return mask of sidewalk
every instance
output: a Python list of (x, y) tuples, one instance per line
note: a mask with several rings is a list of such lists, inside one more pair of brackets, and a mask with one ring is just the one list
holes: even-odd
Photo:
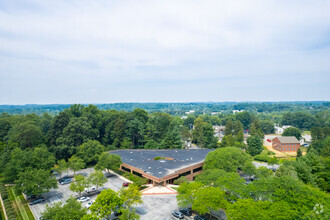
[(173, 194), (177, 194), (177, 191), (171, 188), (170, 189), (170, 185), (166, 186), (167, 187), (161, 186), (152, 186), (152, 184), (149, 184), (147, 189), (142, 190), (142, 195), (156, 195)]

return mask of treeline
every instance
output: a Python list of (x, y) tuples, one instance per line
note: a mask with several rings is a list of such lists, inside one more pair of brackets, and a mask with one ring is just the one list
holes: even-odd
[[(312, 102), (251, 102), (247, 103), (227, 102), (208, 102), (176, 103), (120, 103), (100, 104), (96, 104), (97, 107), (102, 110), (108, 110), (110, 109), (120, 111), (133, 111), (137, 108), (144, 109), (150, 113), (157, 112), (164, 112), (173, 115), (184, 115), (186, 111), (195, 110), (194, 115), (204, 114), (202, 113), (209, 114), (212, 112), (216, 112), (229, 113), (233, 110), (243, 110), (255, 113), (274, 113), (276, 114), (286, 112), (292, 112), (305, 111), (313, 114), (328, 109), (330, 104), (329, 102), (316, 101)], [(29, 104), (25, 105), (0, 105), (0, 113), (21, 114), (29, 114), (34, 113), (40, 115), (44, 113), (48, 113), (51, 115), (55, 115), (67, 108), (70, 108), (71, 104), (56, 104), (44, 105)]]
[[(274, 133), (275, 118), (271, 116), (267, 117), (262, 114), (255, 114), (245, 111), (236, 114), (204, 115), (190, 115), (185, 119), (162, 112), (149, 113), (142, 109), (135, 109), (129, 112), (113, 110), (100, 110), (94, 105), (73, 105), (54, 116), (45, 113), (40, 116), (35, 114), (19, 115), (13, 115), (6, 113), (0, 114), (0, 171), (4, 172), (9, 182), (18, 178), (19, 173), (23, 172), (25, 168), (50, 170), (56, 162), (63, 159), (67, 161), (74, 155), (82, 159), (86, 165), (96, 165), (98, 156), (104, 151), (118, 149), (165, 149), (182, 148), (184, 143), (191, 142), (201, 147), (212, 148), (233, 146), (245, 149), (253, 156), (260, 154), (263, 150), (262, 141), (264, 134)], [(316, 151), (321, 154), (326, 154), (328, 143), (329, 110), (313, 114), (301, 112), (291, 113), (285, 113), (281, 119), (282, 124), (290, 123), (299, 128), (311, 128)], [(220, 144), (215, 134), (212, 125), (226, 125), (224, 136)], [(244, 141), (244, 135), (248, 129), (251, 136), (247, 141), (247, 146)], [(297, 130), (300, 136), (301, 131)]]

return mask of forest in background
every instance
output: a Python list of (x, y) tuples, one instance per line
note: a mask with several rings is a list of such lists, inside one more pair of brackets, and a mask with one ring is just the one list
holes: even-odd
[[(208, 114), (212, 112), (218, 112), (229, 113), (233, 110), (244, 110), (255, 113), (268, 112), (266, 113), (274, 112), (272, 113), (289, 111), (293, 112), (302, 111), (307, 111), (313, 113), (328, 109), (330, 105), (330, 102), (322, 101), (313, 101), (309, 102), (305, 101), (295, 102), (220, 102), (208, 102), (174, 103), (120, 103), (98, 104), (93, 104), (101, 110), (107, 110), (111, 109), (121, 111), (132, 111), (137, 108), (145, 109), (148, 112), (164, 112), (173, 115), (183, 115), (190, 110), (194, 110), (197, 115), (205, 113)], [(45, 105), (28, 104), (24, 105), (0, 105), (0, 113), (19, 114), (27, 114), (34, 113), (40, 115), (45, 112), (51, 115), (55, 115), (71, 106), (73, 104), (51, 104)], [(84, 104), (84, 106), (88, 106), (90, 104)]]

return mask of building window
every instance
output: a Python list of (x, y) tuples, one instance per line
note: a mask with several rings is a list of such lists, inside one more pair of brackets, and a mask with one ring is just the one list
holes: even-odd
[(204, 168), (203, 167), (200, 167), (193, 169), (193, 173), (200, 171)]
[(180, 176), (186, 176), (191, 174), (191, 171), (190, 170), (186, 172), (179, 175)]
[(133, 170), (133, 174), (137, 175), (138, 176), (142, 177), (142, 174), (139, 173)]
[(122, 169), (125, 171), (130, 172), (131, 170), (130, 169), (123, 166), (122, 165)]

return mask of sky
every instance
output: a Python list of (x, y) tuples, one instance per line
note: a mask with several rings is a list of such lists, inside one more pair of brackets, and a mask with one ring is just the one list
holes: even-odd
[(137, 102), (174, 102), (269, 101), (330, 101), (330, 0), (324, 0), (188, 0), (141, 0), (137, 1), (121, 0), (24, 0), (0, 0), (0, 104), (51, 104)]

